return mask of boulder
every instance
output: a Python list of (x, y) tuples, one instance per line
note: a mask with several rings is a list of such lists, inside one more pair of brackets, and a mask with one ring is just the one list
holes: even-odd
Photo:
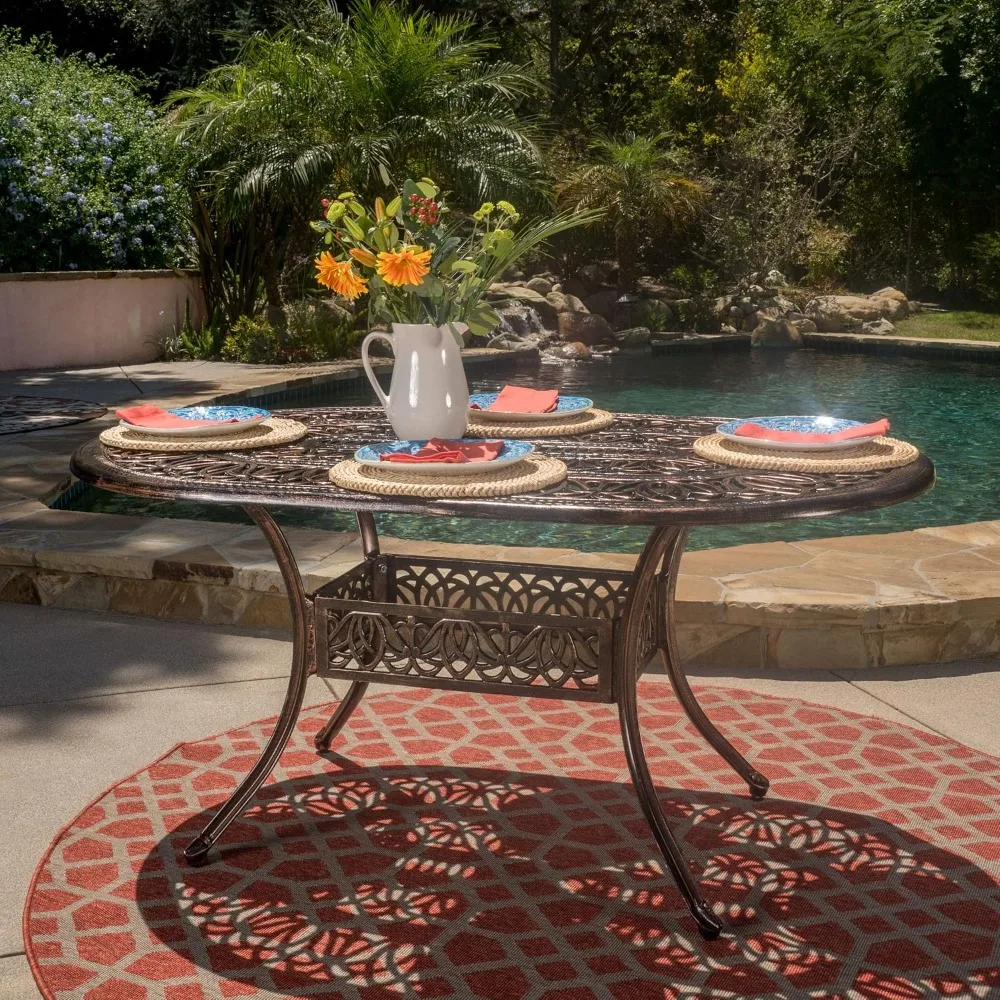
[(613, 334), (611, 326), (604, 317), (588, 312), (574, 312), (569, 311), (558, 314), (558, 328), (561, 339), (567, 342), (579, 342), (591, 346), (613, 340)]
[(802, 335), (809, 333), (816, 333), (817, 329), (816, 324), (809, 318), (801, 315), (797, 318), (792, 319), (790, 314), (785, 317), (795, 328)]
[(803, 342), (802, 336), (792, 323), (785, 319), (766, 319), (751, 333), (751, 347), (786, 349), (803, 347)]
[(595, 262), (581, 267), (576, 273), (575, 277), (584, 287), (587, 292), (597, 291), (602, 287), (613, 282), (617, 274), (617, 266), (607, 262)]
[(553, 283), (545, 277), (537, 276), (532, 278), (525, 283), (525, 287), (534, 291), (543, 296), (545, 296), (552, 291)]
[(487, 347), (496, 349), (507, 350), (521, 350), (535, 347), (537, 345), (533, 341), (523, 338), (511, 333), (504, 332), (494, 337), (488, 341)]
[(730, 314), (733, 307), (735, 296), (731, 295), (724, 295), (715, 299), (713, 305), (713, 312), (718, 316), (720, 320), (725, 320)]
[(591, 349), (585, 344), (581, 342), (564, 343), (553, 349), (552, 354), (557, 357), (569, 360), (586, 360), (592, 357)]
[(908, 303), (906, 295), (901, 291), (891, 286), (886, 287), (871, 293), (871, 298), (882, 298), (891, 299), (904, 304)]
[(892, 322), (885, 318), (874, 321), (866, 322), (862, 324), (862, 332), (867, 334), (884, 335), (890, 335), (895, 334), (896, 328)]
[(557, 310), (549, 303), (545, 297), (524, 285), (504, 284), (495, 283), (489, 287), (489, 297), (493, 306), (498, 307), (515, 302), (521, 302), (535, 310), (544, 329), (553, 330), (557, 328)]
[(582, 300), (590, 312), (599, 314), (610, 322), (614, 321), (619, 295), (618, 291), (614, 289), (603, 289), (587, 296)]
[(619, 347), (626, 348), (636, 348), (648, 346), (652, 337), (651, 330), (647, 327), (640, 326), (626, 329), (620, 330), (614, 332), (614, 340)]
[(814, 321), (821, 332), (839, 332), (857, 329), (860, 324), (886, 319), (895, 320), (908, 315), (908, 306), (905, 297), (894, 289), (884, 289), (873, 296), (855, 295), (823, 295), (810, 300), (805, 309), (806, 315)]
[(553, 290), (545, 297), (547, 302), (555, 309), (557, 313), (570, 312), (588, 312), (587, 308), (581, 300), (574, 296), (564, 294), (560, 291)]
[(766, 285), (772, 287), (787, 286), (787, 281), (784, 275), (778, 269), (769, 270), (764, 280)]
[(682, 290), (664, 283), (650, 276), (640, 276), (635, 283), (635, 291), (641, 296), (660, 299), (674, 299), (683, 298), (685, 294)]
[(730, 336), (738, 334), (738, 330), (733, 326), (729, 324), (723, 323), (720, 329), (720, 333)]

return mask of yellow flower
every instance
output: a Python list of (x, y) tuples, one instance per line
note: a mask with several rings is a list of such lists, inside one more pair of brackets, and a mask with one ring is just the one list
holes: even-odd
[(429, 264), (432, 254), (431, 250), (413, 246), (403, 246), (399, 251), (379, 252), (377, 270), (387, 283), (394, 286), (412, 285), (416, 286), (421, 284), (424, 278), (429, 272)]
[(354, 300), (367, 291), (366, 279), (354, 271), (350, 260), (338, 261), (328, 252), (323, 252), (315, 261), (317, 272), (316, 278), (318, 282), (331, 289), (345, 299)]
[(357, 261), (364, 266), (375, 268), (378, 263), (377, 257), (371, 252), (362, 248), (351, 248), (348, 253)]

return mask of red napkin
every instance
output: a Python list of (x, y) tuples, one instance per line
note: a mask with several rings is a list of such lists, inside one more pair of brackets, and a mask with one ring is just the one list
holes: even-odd
[(496, 411), (518, 413), (547, 413), (555, 410), (559, 395), (558, 390), (535, 390), (531, 388), (505, 385), (494, 401), (487, 409), (491, 411)]
[(734, 431), (737, 436), (783, 442), (808, 443), (820, 443), (886, 434), (890, 427), (889, 421), (884, 418), (868, 424), (844, 429), (830, 434), (773, 430), (751, 422), (743, 423)]
[(503, 441), (459, 441), (436, 438), (430, 440), (414, 454), (400, 453), (385, 453), (380, 456), (380, 461), (386, 462), (409, 463), (438, 462), (443, 463), (474, 463), (490, 461), (498, 456), (503, 447)]
[(143, 404), (138, 406), (126, 407), (115, 411), (117, 416), (132, 426), (165, 429), (187, 428), (199, 426), (214, 425), (239, 422), (235, 417), (229, 420), (208, 420), (186, 419), (170, 413), (161, 408), (151, 404)]

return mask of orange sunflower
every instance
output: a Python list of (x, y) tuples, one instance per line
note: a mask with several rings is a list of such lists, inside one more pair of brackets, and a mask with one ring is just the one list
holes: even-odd
[(394, 286), (420, 285), (429, 271), (429, 263), (433, 250), (425, 250), (415, 245), (403, 246), (400, 250), (379, 253), (377, 270), (387, 283)]
[(367, 280), (354, 271), (350, 260), (338, 261), (329, 252), (325, 251), (315, 261), (317, 272), (316, 278), (318, 282), (326, 286), (345, 299), (352, 300), (356, 299), (367, 291)]

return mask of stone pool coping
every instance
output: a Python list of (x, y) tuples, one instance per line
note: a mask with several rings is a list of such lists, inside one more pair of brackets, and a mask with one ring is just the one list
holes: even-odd
[[(682, 561), (677, 610), (681, 652), (688, 662), (726, 668), (875, 667), (972, 658), (1000, 653), (1000, 521), (894, 533), (796, 542), (771, 542), (686, 553)], [(109, 416), (85, 424), (0, 438), (0, 601), (273, 629), (290, 625), (279, 574), (262, 539), (252, 526), (57, 510), (44, 504), (69, 486), (68, 457), (74, 449), (116, 418)], [(320, 385), (360, 377), (357, 363), (344, 362), (298, 370), (290, 379), (283, 369), (249, 370), (234, 366), (237, 384), (229, 392), (193, 392), (188, 383), (178, 395), (158, 397), (158, 402), (252, 399), (264, 403), (307, 394)], [(613, 553), (581, 553), (568, 549), (479, 546), (384, 539), (385, 550), (526, 562), (631, 569), (636, 556)], [(361, 561), (357, 535), (293, 527), (287, 532), (300, 559), (307, 588), (313, 589)], [(476, 351), (466, 356), (470, 364), (487, 363), (508, 352)]]

